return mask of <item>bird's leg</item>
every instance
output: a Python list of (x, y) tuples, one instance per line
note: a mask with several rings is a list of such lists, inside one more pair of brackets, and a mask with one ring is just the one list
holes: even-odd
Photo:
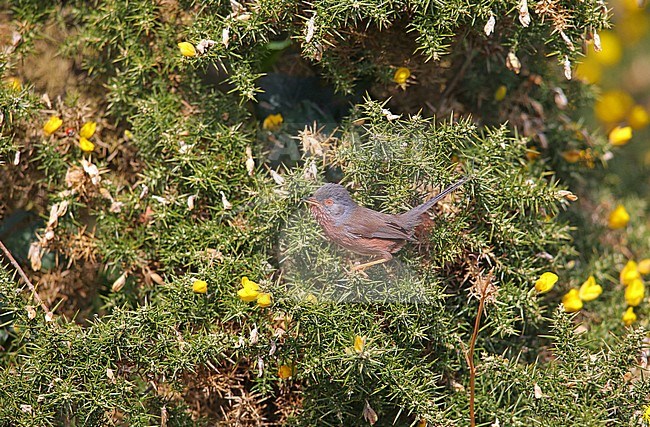
[(362, 271), (369, 267), (386, 262), (392, 259), (392, 254), (388, 253), (379, 259), (355, 266), (351, 269), (354, 271)]

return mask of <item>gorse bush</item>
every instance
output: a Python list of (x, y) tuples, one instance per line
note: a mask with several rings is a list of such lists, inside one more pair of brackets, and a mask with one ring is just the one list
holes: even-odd
[[(636, 195), (614, 201), (607, 164), (629, 137), (625, 122), (607, 139), (581, 118), (595, 98), (593, 87), (573, 77), (585, 49), (601, 49), (599, 33), (609, 26), (609, 11), (602, 1), (372, 2), (270, 2), (116, 1), (41, 4), (25, 0), (5, 9), (1, 24), (0, 155), (3, 161), (0, 238), (17, 262), (0, 269), (0, 425), (521, 425), (639, 425), (648, 420), (647, 344), (643, 327), (648, 322), (643, 276), (650, 273), (646, 203)], [(345, 185), (359, 204), (387, 213), (401, 213), (428, 199), (462, 176), (469, 178), (463, 187), (437, 204), (412, 241), (389, 262), (355, 273), (353, 266), (368, 261), (328, 241), (302, 201), (328, 180)]]

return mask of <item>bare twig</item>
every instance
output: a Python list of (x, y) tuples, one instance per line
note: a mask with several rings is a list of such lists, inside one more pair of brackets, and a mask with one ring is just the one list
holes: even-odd
[(4, 242), (0, 241), (0, 247), (6, 256), (17, 271), (32, 293), (36, 302), (39, 304), (45, 313), (45, 317), (47, 321), (51, 321), (53, 318), (53, 314), (45, 304), (38, 294), (34, 286), (29, 279), (24, 271), (3, 243)]
[(493, 268), (486, 273), (479, 266), (479, 259), (484, 259), (487, 263), (491, 265), (490, 258), (490, 252), (484, 252), (479, 257), (469, 257), (467, 278), (471, 278), (473, 283), (469, 290), (470, 296), (478, 298), (479, 304), (473, 330), (468, 349), (465, 355), (466, 361), (470, 372), (469, 385), (470, 392), (469, 401), (470, 425), (476, 427), (475, 412), (475, 391), (476, 369), (474, 361), (474, 354), (476, 343), (480, 329), (481, 320), (485, 305), (495, 301), (499, 289), (493, 282), (494, 277)]
[(469, 388), (470, 395), (469, 397), (469, 401), (470, 423), (471, 427), (475, 427), (476, 424), (475, 419), (475, 386), (476, 368), (474, 362), (474, 351), (480, 327), (480, 323), (487, 293), (482, 293), (479, 301), (479, 305), (477, 315), (475, 321), (473, 333), (470, 340), (469, 348), (466, 354), (466, 360), (470, 371)]

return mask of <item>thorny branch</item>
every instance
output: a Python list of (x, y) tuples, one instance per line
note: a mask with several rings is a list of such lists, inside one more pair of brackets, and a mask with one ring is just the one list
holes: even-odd
[(12, 255), (10, 251), (6, 247), (2, 241), (0, 241), (0, 247), (6, 256), (17, 271), (32, 293), (36, 302), (41, 306), (45, 313), (45, 317), (46, 321), (51, 321), (54, 315), (41, 299), (34, 286), (29, 279), (24, 271)]

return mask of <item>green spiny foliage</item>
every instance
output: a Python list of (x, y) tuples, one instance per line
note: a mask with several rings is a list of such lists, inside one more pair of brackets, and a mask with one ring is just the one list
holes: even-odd
[(14, 78), (16, 77), (11, 78), (9, 74), (9, 62), (10, 58), (5, 54), (0, 54), (0, 76), (4, 76), (2, 85), (0, 85), (0, 161), (5, 162), (10, 161), (14, 161), (14, 155), (17, 149), (13, 139), (19, 123), (33, 117), (37, 103), (33, 95)]
[[(585, 425), (622, 424), (638, 419), (648, 384), (629, 376), (640, 350), (644, 332), (622, 333), (613, 271), (624, 259), (617, 246), (599, 237), (605, 233), (586, 212), (567, 212), (566, 188), (588, 179), (596, 201), (600, 163), (610, 147), (603, 138), (591, 135), (574, 113), (592, 97), (583, 84), (565, 81), (560, 64), (578, 59), (580, 43), (609, 24), (602, 2), (530, 2), (531, 25), (524, 27), (519, 19), (522, 2), (289, 2), (110, 1), (42, 7), (41, 2), (17, 1), (13, 18), (27, 23), (15, 58), (28, 57), (46, 21), (66, 33), (57, 53), (71, 61), (85, 80), (47, 108), (75, 130), (86, 120), (100, 120), (96, 151), (85, 155), (63, 129), (51, 137), (42, 137), (38, 99), (29, 89), (0, 88), (3, 159), (20, 147), (28, 160), (8, 172), (2, 182), (29, 182), (30, 205), (3, 201), (3, 208), (32, 208), (47, 219), (53, 203), (69, 202), (67, 212), (59, 217), (50, 249), (60, 257), (51, 271), (30, 274), (62, 317), (48, 323), (19, 283), (0, 269), (1, 329), (0, 422), (9, 425), (174, 425), (215, 424), (368, 425), (361, 416), (376, 412), (379, 425), (466, 425), (469, 400), (466, 350), (477, 313), (476, 284), (488, 279), (497, 291), (487, 307), (478, 341), (477, 413), (480, 423), (565, 425), (568, 413)], [(339, 177), (360, 204), (394, 214), (420, 203), (463, 174), (472, 177), (465, 187), (440, 204), (418, 243), (408, 245), (392, 263), (351, 275), (349, 266), (360, 259), (326, 241), (301, 201), (329, 177)], [(310, 123), (294, 111), (277, 110), (289, 121), (279, 132), (260, 129), (264, 116), (249, 102), (261, 94), (261, 75), (273, 69), (295, 70), (293, 64), (332, 82), (343, 93), (370, 92), (340, 123)], [(594, 341), (576, 336), (575, 325), (565, 314), (552, 314), (558, 294), (540, 298), (531, 290), (535, 277), (549, 269), (568, 277), (564, 291), (593, 273), (607, 288), (597, 312), (612, 320), (591, 321)], [(272, 161), (277, 142), (312, 136), (322, 147), (280, 167)], [(265, 310), (236, 296), (244, 275), (273, 295), (273, 305)], [(406, 65), (418, 78), (405, 91), (388, 89), (395, 67)], [(195, 57), (181, 58), (176, 43), (206, 39), (217, 42)], [(648, 253), (647, 238), (628, 236), (634, 254)], [(566, 163), (563, 152), (584, 150), (580, 163)], [(88, 159), (99, 168), (100, 181), (94, 182), (84, 166)], [(4, 81), (19, 65), (14, 58), (0, 69)], [(209, 282), (206, 295), (191, 291), (196, 278)], [(492, 15), (496, 18), (495, 33), (487, 37), (483, 28)], [(520, 71), (516, 65), (504, 66), (509, 52), (523, 63)], [(75, 294), (89, 295), (90, 304), (73, 304)], [(291, 378), (277, 379), (281, 365), (291, 370)], [(503, 85), (508, 93), (500, 102), (493, 95)], [(639, 200), (629, 209), (640, 214), (646, 206)], [(647, 237), (645, 226), (637, 219), (632, 225)], [(328, 117), (335, 115), (314, 104), (310, 107)]]
[[(556, 344), (553, 351), (558, 357), (543, 370), (534, 365), (522, 365), (517, 358), (509, 359), (498, 356), (483, 356), (484, 363), (480, 377), (484, 393), (480, 407), (493, 408), (500, 422), (506, 425), (521, 426), (537, 423), (552, 426), (563, 426), (570, 422), (585, 425), (638, 425), (641, 421), (641, 414), (635, 401), (644, 401), (650, 390), (642, 372), (637, 367), (637, 356), (643, 349), (644, 330), (640, 329), (619, 339), (614, 346), (593, 351), (589, 349), (586, 336), (577, 332), (569, 316), (559, 310), (553, 315), (551, 340)], [(500, 411), (507, 406), (508, 411)]]

